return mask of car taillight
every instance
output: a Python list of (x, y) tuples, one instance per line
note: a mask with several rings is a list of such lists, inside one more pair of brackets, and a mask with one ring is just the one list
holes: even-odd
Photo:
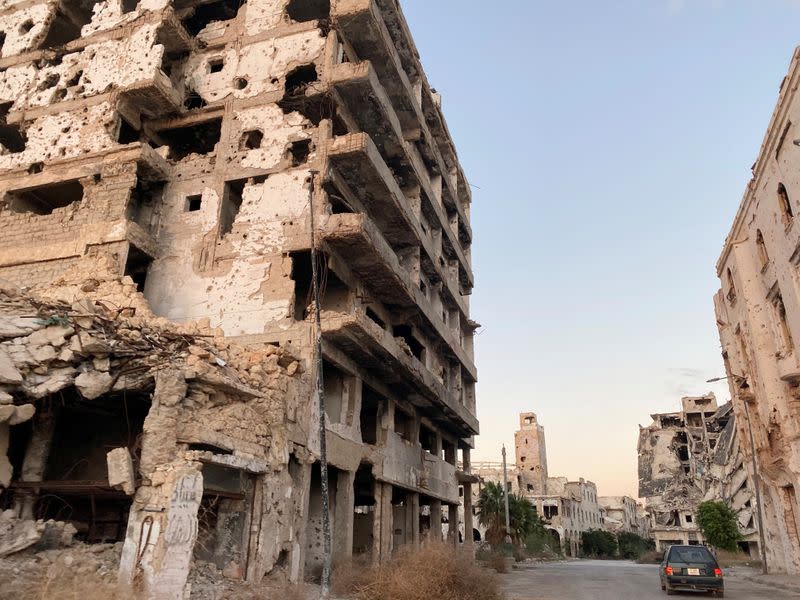
[(673, 568), (674, 567), (668, 566), (665, 568), (665, 572), (667, 576), (672, 576), (674, 571)]
[(716, 568), (715, 567), (714, 572), (715, 577), (720, 578), (723, 576), (722, 570), (720, 568)]

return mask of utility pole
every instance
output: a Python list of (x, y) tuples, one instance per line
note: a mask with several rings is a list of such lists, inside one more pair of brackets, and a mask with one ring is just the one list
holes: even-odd
[(506, 541), (507, 545), (511, 543), (510, 511), (509, 506), (508, 482), (506, 458), (506, 450), (504, 444), (502, 447), (503, 471), (504, 489), (503, 487), (505, 505)]
[[(767, 575), (768, 571), (766, 557), (765, 536), (762, 513), (763, 509), (761, 495), (761, 482), (756, 453), (756, 449), (749, 411), (749, 402), (745, 399), (740, 398), (744, 407), (750, 442), (751, 460), (751, 467), (753, 471), (753, 482), (755, 490), (757, 509), (756, 515), (758, 524), (759, 535), (760, 553), (762, 565), (762, 573)], [(731, 373), (725, 377), (719, 377), (708, 380), (707, 383), (713, 383), (732, 378), (738, 388), (742, 389), (742, 384), (747, 384), (747, 377)]]
[(315, 188), (315, 182), (318, 171), (311, 170), (309, 197), (311, 232), (311, 255), (315, 320), (315, 347), (316, 377), (319, 417), (320, 457), (320, 465), (322, 508), (323, 549), (324, 555), (320, 596), (321, 600), (328, 600), (330, 593), (330, 584), (332, 565), (332, 550), (330, 512), (330, 497), (327, 455), (326, 426), (322, 348), (321, 309), (321, 295), (318, 270), (318, 256), (316, 244), (313, 197)]

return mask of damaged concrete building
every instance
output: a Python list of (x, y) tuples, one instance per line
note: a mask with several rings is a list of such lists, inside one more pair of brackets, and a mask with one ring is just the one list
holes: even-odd
[(632, 533), (648, 539), (651, 535), (650, 526), (650, 519), (645, 510), (635, 499), (628, 496), (600, 496), (599, 501), (604, 529), (615, 534), (624, 533)]
[(729, 505), (737, 516), (739, 528), (743, 536), (740, 548), (754, 557), (759, 556), (759, 546), (757, 505), (753, 487), (747, 471), (746, 457), (730, 401), (719, 408), (714, 393), (703, 396), (683, 398), (681, 412), (654, 414), (652, 425), (640, 428), (638, 446), (639, 478), (639, 496), (645, 500), (645, 506), (651, 520), (651, 534), (659, 551), (671, 544), (702, 544), (704, 540), (696, 521), (698, 505), (704, 501), (722, 501)]
[(752, 448), (748, 442), (744, 448), (751, 477), (760, 482), (767, 568), (774, 572), (800, 573), (800, 405), (800, 354), (797, 348), (800, 331), (800, 227), (796, 223), (799, 210), (800, 182), (796, 174), (800, 158), (799, 146), (800, 98), (797, 91), (800, 80), (800, 52), (799, 48), (793, 55), (788, 74), (781, 84), (778, 100), (752, 171), (753, 175), (745, 191), (716, 267), (722, 287), (713, 299), (724, 361), (740, 435), (747, 435), (752, 428), (755, 465), (751, 467)]
[[(70, 520), (83, 541), (124, 540), (121, 575), (165, 597), (182, 598), (194, 560), (215, 561), (229, 577), (255, 581), (279, 569), (294, 581), (317, 576), (322, 564), (320, 447), (315, 379), (315, 315), (320, 313), (334, 556), (340, 560), (359, 553), (383, 561), (398, 547), (441, 535), (440, 522), (454, 523), (463, 496), (465, 531), (472, 530), (470, 452), (477, 432), (473, 346), (470, 193), (441, 109), (441, 98), (429, 85), (398, 0), (0, 0), (0, 277), (25, 289), (9, 291), (0, 302), (0, 457), (0, 505), (16, 519)], [(319, 307), (311, 299), (315, 266), (323, 289)]]

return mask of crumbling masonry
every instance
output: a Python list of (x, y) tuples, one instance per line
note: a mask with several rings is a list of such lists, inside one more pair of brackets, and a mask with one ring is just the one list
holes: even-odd
[(719, 407), (713, 393), (704, 396), (683, 398), (681, 412), (652, 414), (653, 422), (649, 427), (640, 427), (638, 447), (639, 475), (639, 496), (644, 499), (651, 521), (651, 533), (659, 551), (672, 544), (700, 544), (704, 540), (696, 521), (698, 505), (704, 501), (722, 501), (729, 505), (736, 515), (743, 538), (739, 546), (755, 558), (759, 556), (757, 504), (753, 486), (748, 474), (746, 460), (742, 444), (749, 444), (738, 434), (731, 402)]
[[(441, 535), (444, 521), (453, 544), (472, 528), (470, 452), (478, 427), (475, 411), (474, 321), (470, 320), (471, 265), (470, 193), (436, 95), (427, 82), (402, 12), (394, 0), (0, 0), (0, 278), (10, 282), (0, 299), (0, 451), (0, 505), (9, 519), (71, 520), (83, 541), (125, 540), (120, 577), (142, 586), (144, 596), (182, 598), (194, 560), (214, 562), (230, 577), (256, 581), (279, 570), (295, 581), (317, 575), (322, 563), (320, 472), (314, 387), (314, 316), (321, 313), (335, 559), (363, 553), (380, 562), (401, 546)], [(312, 240), (316, 238), (323, 291), (319, 307), (312, 302)], [(460, 496), (464, 502), (464, 524), (457, 524)]]

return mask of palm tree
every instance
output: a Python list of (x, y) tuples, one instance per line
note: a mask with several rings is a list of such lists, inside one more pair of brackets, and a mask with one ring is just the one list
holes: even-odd
[(481, 489), (477, 505), (479, 523), (486, 528), (486, 538), (492, 546), (502, 543), (505, 537), (505, 493), (502, 487), (499, 483), (489, 482)]

